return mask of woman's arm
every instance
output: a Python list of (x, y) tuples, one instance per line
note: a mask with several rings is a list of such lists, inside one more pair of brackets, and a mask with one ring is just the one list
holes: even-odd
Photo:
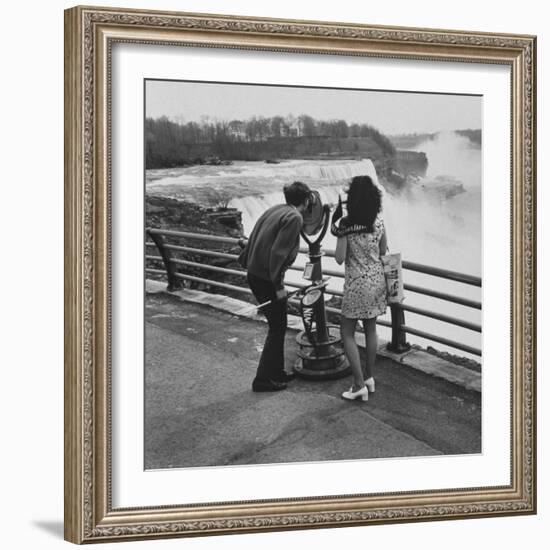
[(387, 240), (385, 228), (380, 239), (379, 246), (380, 255), (385, 255), (387, 252)]
[(340, 265), (345, 261), (347, 245), (347, 236), (338, 237), (337, 242), (335, 253), (335, 258), (336, 262)]

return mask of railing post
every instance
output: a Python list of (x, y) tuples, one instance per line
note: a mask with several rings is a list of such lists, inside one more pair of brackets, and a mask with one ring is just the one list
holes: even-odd
[(404, 311), (399, 304), (390, 304), (391, 315), (392, 335), (391, 342), (387, 344), (387, 349), (395, 353), (403, 353), (410, 350), (410, 344), (406, 342), (406, 333), (401, 328), (405, 323), (405, 316)]
[(167, 273), (168, 285), (167, 287), (168, 291), (173, 291), (182, 287), (181, 281), (175, 276), (176, 272), (176, 266), (171, 260), (171, 254), (169, 250), (165, 248), (164, 243), (165, 245), (164, 237), (161, 235), (148, 230), (147, 232), (154, 242), (158, 249), (163, 261)]

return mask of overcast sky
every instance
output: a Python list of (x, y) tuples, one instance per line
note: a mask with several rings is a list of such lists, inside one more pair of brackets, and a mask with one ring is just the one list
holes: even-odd
[(356, 90), (341, 90), (314, 88), (163, 81), (146, 81), (146, 116), (156, 118), (161, 116), (188, 121), (200, 121), (202, 117), (221, 120), (247, 119), (255, 115), (265, 117), (307, 114), (318, 120), (343, 119), (350, 123), (367, 123), (388, 134), (433, 132), (469, 128), (476, 129), (481, 128), (481, 115), (482, 97), (471, 96)]

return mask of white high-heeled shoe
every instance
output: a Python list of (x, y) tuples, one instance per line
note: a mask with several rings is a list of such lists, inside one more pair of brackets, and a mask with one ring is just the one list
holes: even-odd
[(368, 389), (368, 390), (370, 393), (374, 393), (375, 391), (375, 381), (373, 377), (368, 378), (370, 379), (365, 380), (365, 384)]
[(358, 390), (354, 392), (352, 386), (349, 390), (342, 393), (342, 398), (349, 400), (361, 399), (363, 401), (368, 401), (368, 390), (366, 386), (364, 386)]

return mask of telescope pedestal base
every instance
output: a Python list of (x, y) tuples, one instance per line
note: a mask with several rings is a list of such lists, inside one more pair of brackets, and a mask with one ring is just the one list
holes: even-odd
[(316, 360), (310, 360), (299, 358), (295, 361), (294, 371), (298, 377), (311, 380), (329, 380), (338, 379), (347, 376), (351, 373), (351, 369), (347, 360), (343, 355), (336, 358)]
[(305, 332), (301, 332), (297, 335), (296, 340), (299, 346), (298, 357), (294, 365), (294, 371), (298, 377), (313, 380), (325, 380), (336, 379), (347, 376), (351, 373), (351, 368), (345, 356), (339, 334), (339, 329), (333, 325), (328, 325), (328, 339), (321, 342), (316, 340), (317, 335), (315, 330), (311, 334), (313, 344), (309, 339)]

